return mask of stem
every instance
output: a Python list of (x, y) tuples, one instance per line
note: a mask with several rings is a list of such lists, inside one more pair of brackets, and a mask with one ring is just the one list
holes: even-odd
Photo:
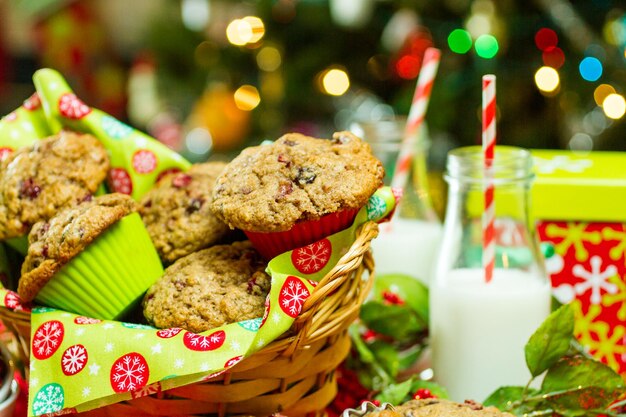
[(522, 397), (521, 402), (525, 401), (527, 394), (531, 384), (534, 380), (536, 378), (532, 377), (530, 379), (524, 388), (522, 393)]

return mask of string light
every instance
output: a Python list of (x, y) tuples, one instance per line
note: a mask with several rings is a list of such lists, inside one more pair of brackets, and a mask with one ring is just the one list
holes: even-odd
[(602, 107), (606, 116), (612, 119), (619, 119), (623, 117), (626, 112), (626, 101), (622, 95), (615, 93), (609, 95), (603, 100)]
[(261, 49), (256, 56), (256, 60), (257, 64), (261, 70), (269, 72), (277, 70), (280, 66), (282, 62), (281, 54), (278, 49), (272, 46), (266, 46)]
[(494, 36), (485, 34), (477, 38), (474, 45), (477, 55), (481, 57), (486, 59), (490, 59), (494, 57), (497, 53), (499, 49), (498, 41)]
[(565, 61), (565, 56), (563, 51), (559, 47), (551, 46), (544, 49), (542, 54), (542, 58), (544, 65), (552, 67), (556, 69), (561, 68)]
[(258, 106), (260, 102), (260, 96), (258, 90), (254, 86), (248, 85), (243, 85), (236, 90), (234, 94), (234, 98), (236, 106), (240, 109), (246, 111), (252, 110)]
[(229, 42), (234, 45), (241, 46), (248, 44), (254, 44), (261, 40), (265, 33), (265, 28), (261, 19), (255, 16), (247, 16), (241, 19), (236, 19), (230, 22), (226, 30), (226, 35)]
[(456, 53), (461, 54), (465, 54), (471, 49), (472, 45), (472, 40), (469, 32), (463, 29), (455, 29), (449, 34), (448, 39), (448, 43), (450, 50)]
[(558, 43), (558, 37), (555, 31), (551, 29), (547, 28), (542, 28), (536, 32), (535, 37), (535, 43), (538, 49), (544, 51), (548, 48), (552, 47), (556, 47)]
[(348, 90), (350, 86), (350, 82), (348, 74), (344, 70), (336, 68), (332, 68), (324, 71), (321, 75), (321, 84), (323, 91), (327, 94), (335, 96), (341, 96)]
[(552, 67), (546, 66), (539, 68), (535, 74), (535, 82), (540, 91), (548, 93), (554, 92), (558, 87), (560, 83), (560, 78), (558, 72)]
[(579, 71), (583, 79), (587, 81), (593, 82), (598, 80), (601, 76), (603, 71), (602, 63), (598, 59), (594, 57), (586, 57), (580, 62), (579, 67)]
[(598, 106), (602, 106), (603, 103), (606, 98), (611, 94), (613, 94), (617, 92), (615, 90), (611, 85), (607, 84), (600, 84), (594, 91), (594, 99), (596, 103)]

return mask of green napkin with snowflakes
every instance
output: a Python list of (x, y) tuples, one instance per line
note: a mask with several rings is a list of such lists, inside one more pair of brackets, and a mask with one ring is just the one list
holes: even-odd
[(0, 159), (21, 147), (30, 145), (37, 140), (57, 133), (63, 129), (67, 129), (91, 134), (98, 138), (109, 152), (111, 164), (107, 179), (108, 191), (128, 194), (137, 200), (150, 189), (161, 175), (174, 171), (186, 170), (190, 165), (184, 158), (153, 138), (121, 122), (102, 111), (88, 106), (75, 95), (65, 80), (57, 71), (50, 69), (40, 69), (33, 76), (36, 92), (17, 109), (0, 120)]
[[(272, 286), (267, 299), (264, 316), (223, 326), (198, 334), (175, 328), (159, 330), (150, 326), (89, 318), (54, 309), (38, 307), (32, 310), (31, 327), (31, 351), (29, 393), (29, 417), (52, 413), (61, 414), (85, 411), (122, 401), (137, 398), (211, 378), (225, 372), (241, 360), (262, 348), (286, 332), (291, 326), (320, 279), (331, 269), (353, 244), (359, 227), (367, 221), (380, 221), (389, 217), (396, 205), (396, 200), (390, 188), (384, 187), (376, 192), (359, 212), (351, 227), (312, 244), (282, 254), (270, 261), (266, 272), (272, 276)], [(16, 293), (0, 288), (0, 305), (15, 309), (25, 309)]]

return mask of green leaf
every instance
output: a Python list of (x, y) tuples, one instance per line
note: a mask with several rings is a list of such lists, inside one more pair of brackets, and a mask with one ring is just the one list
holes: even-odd
[(381, 302), (375, 301), (371, 301), (364, 304), (361, 309), (360, 317), (364, 324), (369, 328), (381, 334), (389, 336), (399, 341), (412, 339), (419, 333), (426, 329), (428, 323), (421, 321), (412, 309), (403, 305), (387, 305)]
[(510, 411), (513, 407), (513, 403), (520, 400), (524, 391), (524, 387), (514, 386), (505, 386), (499, 388), (491, 394), (489, 396), (483, 403), (484, 406), (494, 406), (503, 411)]
[(374, 298), (379, 301), (383, 300), (382, 292), (389, 291), (396, 294), (426, 323), (428, 323), (429, 317), (429, 296), (428, 287), (418, 280), (408, 275), (402, 274), (384, 274), (376, 277), (374, 284)]
[(397, 350), (391, 345), (382, 341), (375, 341), (368, 345), (375, 358), (376, 363), (380, 365), (394, 380), (398, 373), (400, 362)]
[(406, 397), (408, 396), (411, 390), (412, 382), (413, 381), (410, 379), (398, 384), (391, 384), (374, 397), (382, 403), (387, 402), (391, 404), (400, 404), (404, 402)]
[(567, 353), (570, 346), (570, 341), (573, 337), (574, 327), (574, 312), (570, 304), (568, 304), (551, 313), (530, 338), (525, 347), (525, 354), (527, 366), (533, 377), (538, 376), (555, 363), (560, 358)]
[[(449, 395), (446, 389), (442, 386), (434, 382), (419, 379), (415, 379), (412, 384), (409, 394), (411, 395), (421, 388), (429, 389), (431, 393), (437, 397), (443, 399), (448, 399)], [(407, 398), (408, 401), (411, 398)]]
[(602, 410), (623, 393), (625, 388), (622, 378), (609, 367), (595, 360), (580, 355), (564, 357), (549, 369), (543, 381), (541, 391), (542, 397), (553, 406), (557, 412), (571, 416), (584, 414), (590, 410)]
[(539, 404), (535, 401), (524, 401), (525, 398), (536, 394), (539, 390), (517, 386), (504, 386), (493, 392), (482, 404), (486, 406), (493, 406), (503, 411), (509, 412), (519, 416), (527, 414), (540, 409), (542, 404)]

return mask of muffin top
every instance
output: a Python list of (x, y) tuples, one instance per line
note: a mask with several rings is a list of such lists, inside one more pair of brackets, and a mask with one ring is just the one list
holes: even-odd
[(63, 210), (48, 221), (36, 223), (29, 234), (29, 244), (28, 253), (22, 267), (22, 273), (18, 286), (18, 293), (23, 301), (32, 301), (40, 290), (60, 268), (81, 252), (84, 248), (117, 221), (135, 210), (135, 202), (127, 195), (115, 193), (88, 199), (77, 206)]
[(253, 232), (274, 232), (290, 230), (297, 221), (316, 220), (325, 215), (347, 209), (359, 209), (382, 183), (384, 172), (381, 162), (374, 157), (368, 144), (348, 132), (337, 132), (331, 140), (314, 138), (295, 133), (286, 134), (271, 144), (247, 148), (228, 165), (217, 180), (213, 195), (212, 207), (215, 213), (231, 227)]
[(160, 328), (180, 327), (193, 332), (201, 332), (222, 325), (263, 316), (265, 300), (270, 288), (271, 279), (264, 271), (267, 265), (247, 240), (227, 245), (219, 245), (196, 252), (180, 259), (166, 269), (163, 276), (148, 291), (143, 301), (144, 315), (148, 322)]
[(442, 399), (431, 398), (422, 400), (412, 400), (396, 407), (395, 410), (385, 410), (372, 412), (365, 414), (368, 417), (513, 417), (511, 414), (503, 412), (494, 407), (486, 407), (473, 401), (467, 400), (464, 404)]
[(139, 206), (139, 212), (161, 259), (166, 262), (172, 262), (181, 257), (219, 242), (229, 234), (230, 230), (228, 226), (214, 215), (210, 208), (215, 180), (227, 164), (222, 162), (209, 162), (193, 165), (187, 172), (169, 175), (159, 181), (157, 185), (143, 197)]
[(90, 135), (63, 131), (55, 136), (39, 141), (30, 146), (22, 148), (5, 159), (0, 166), (0, 239), (5, 239), (25, 235), (36, 222), (49, 219), (61, 209), (73, 206), (92, 195), (106, 176), (109, 166), (107, 151), (97, 139)]

